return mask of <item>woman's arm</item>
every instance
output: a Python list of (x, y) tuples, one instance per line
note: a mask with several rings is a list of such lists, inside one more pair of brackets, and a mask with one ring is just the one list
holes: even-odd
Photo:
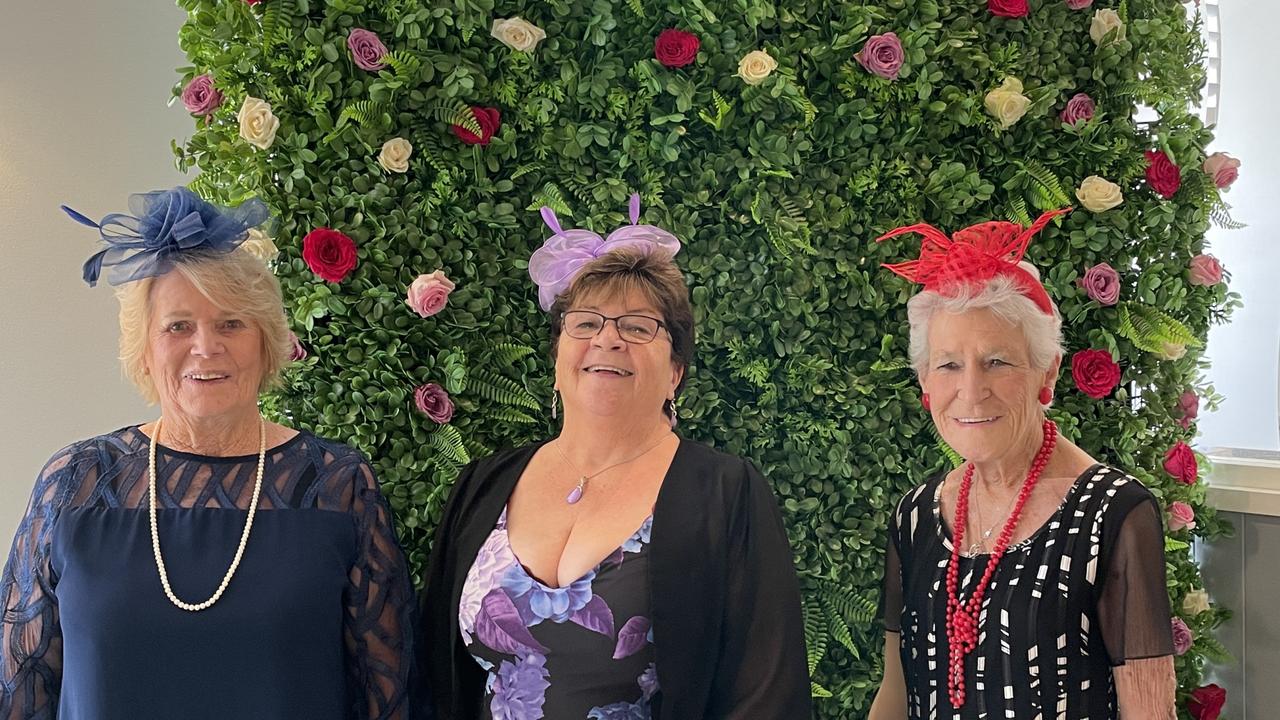
[(1113, 669), (1120, 715), (1123, 720), (1176, 720), (1175, 700), (1176, 678), (1172, 655), (1154, 658), (1127, 661), (1125, 665)]
[(905, 681), (899, 649), (900, 641), (900, 632), (885, 631), (884, 670), (882, 681), (871, 708), (868, 720), (905, 720), (907, 716), (907, 707)]

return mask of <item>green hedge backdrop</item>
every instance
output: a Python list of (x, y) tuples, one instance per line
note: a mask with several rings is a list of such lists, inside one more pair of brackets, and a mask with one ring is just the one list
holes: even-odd
[[(879, 683), (882, 635), (874, 620), (888, 513), (903, 492), (952, 459), (931, 430), (906, 360), (905, 301), (914, 289), (878, 265), (915, 256), (915, 238), (873, 245), (880, 232), (923, 219), (949, 232), (993, 217), (1028, 222), (1042, 210), (1078, 203), (1075, 190), (1091, 175), (1117, 184), (1124, 203), (1097, 213), (1080, 208), (1043, 232), (1028, 252), (1065, 316), (1068, 351), (1106, 349), (1124, 372), (1119, 388), (1098, 400), (1076, 390), (1066, 357), (1053, 416), (1074, 442), (1137, 476), (1165, 502), (1186, 501), (1196, 512), (1195, 529), (1170, 532), (1167, 543), (1171, 600), (1195, 639), (1177, 662), (1181, 705), (1221, 647), (1211, 635), (1227, 611), (1196, 607), (1200, 576), (1188, 550), (1192, 537), (1224, 533), (1194, 473), (1182, 483), (1164, 468), (1166, 451), (1195, 434), (1178, 401), (1189, 390), (1212, 402), (1201, 356), (1206, 332), (1239, 302), (1224, 284), (1189, 273), (1212, 217), (1231, 225), (1212, 177), (1201, 170), (1212, 135), (1189, 110), (1205, 80), (1198, 21), (1174, 0), (1101, 1), (1073, 10), (1062, 0), (1032, 0), (1026, 18), (1000, 17), (980, 1), (556, 0), (534, 1), (178, 0), (190, 14), (179, 39), (191, 62), (173, 89), (177, 99), (196, 76), (209, 76), (184, 97), (197, 120), (192, 138), (174, 149), (180, 169), (200, 172), (191, 187), (224, 203), (259, 195), (277, 212), (278, 272), (305, 352), (267, 409), (319, 434), (350, 441), (369, 455), (392, 502), (416, 573), (420, 573), (443, 502), (461, 465), (494, 449), (551, 435), (547, 323), (526, 272), (527, 257), (547, 236), (536, 209), (550, 204), (566, 225), (605, 233), (624, 222), (628, 193), (642, 193), (645, 220), (672, 229), (686, 244), (678, 259), (692, 289), (698, 325), (698, 357), (680, 406), (682, 434), (752, 458), (773, 482), (787, 522), (806, 596), (806, 625), (821, 718), (862, 717)], [(322, 281), (302, 258), (303, 237), (319, 226), (338, 230), (354, 240), (359, 264), (339, 282)], [(423, 319), (404, 302), (413, 279), (439, 269), (457, 285), (443, 311)], [(905, 59), (895, 80), (871, 73), (855, 57), (870, 37), (892, 32), (900, 39)], [(689, 65), (672, 69), (655, 60), (655, 37), (669, 27), (696, 34), (701, 48)], [(1119, 304), (1094, 301), (1076, 281), (1099, 262), (1119, 271)], [(546, 34), (531, 50), (513, 50), (490, 32), (495, 21), (519, 16)], [(354, 27), (375, 33), (388, 51), (382, 71), (363, 69), (347, 43)], [(415, 408), (415, 387), (442, 385), (456, 407), (451, 421), (440, 425)], [(1176, 163), (1181, 187), (1167, 200), (1143, 177), (1153, 148)], [(1022, 117), (1004, 124), (986, 109), (987, 96), (1010, 77), (1025, 89), (999, 106)], [(466, 144), (461, 136), (483, 131), (471, 105), (499, 110), (500, 126), (487, 144)], [(1077, 92), (1097, 103), (1093, 119), (1067, 126), (1059, 114)], [(382, 165), (382, 144), (399, 136), (413, 145), (407, 168)], [(742, 56), (760, 49), (778, 63), (766, 77), (738, 74)], [(270, 115), (242, 118), (241, 110), (247, 96), (269, 103)], [(1154, 109), (1150, 123), (1132, 120), (1139, 105)], [(1124, 27), (1100, 35), (1110, 11)]]

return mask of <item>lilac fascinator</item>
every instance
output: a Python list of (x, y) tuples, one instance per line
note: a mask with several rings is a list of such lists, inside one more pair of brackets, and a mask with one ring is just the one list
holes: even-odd
[(545, 206), (541, 208), (541, 216), (553, 233), (531, 257), (529, 263), (530, 276), (539, 289), (539, 304), (544, 311), (549, 311), (557, 297), (567, 291), (575, 277), (587, 263), (609, 252), (623, 248), (635, 248), (647, 254), (662, 252), (672, 256), (678, 253), (681, 247), (679, 240), (671, 233), (654, 225), (640, 224), (640, 194), (632, 194), (630, 200), (630, 224), (617, 229), (604, 238), (594, 232), (583, 229), (563, 230), (553, 210)]
[(107, 246), (88, 259), (83, 268), (83, 278), (91, 286), (95, 286), (105, 265), (113, 267), (108, 283), (115, 285), (164, 274), (172, 268), (174, 254), (198, 250), (219, 254), (232, 252), (247, 238), (247, 231), (267, 221), (271, 213), (260, 199), (251, 199), (234, 208), (220, 207), (206, 201), (184, 186), (171, 189), (130, 195), (129, 206), (133, 214), (111, 213), (97, 223), (65, 205), (61, 207), (73, 220), (100, 231), (101, 238)]

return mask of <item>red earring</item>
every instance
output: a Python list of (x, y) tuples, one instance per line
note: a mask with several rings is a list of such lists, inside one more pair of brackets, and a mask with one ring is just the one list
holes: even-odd
[(931, 404), (930, 397), (928, 393), (924, 393), (921, 397), (921, 401), (922, 405), (927, 411), (931, 409)]
[(1038, 400), (1043, 405), (1049, 405), (1053, 398), (1053, 394), (1051, 389), (1046, 387), (1040, 390)]

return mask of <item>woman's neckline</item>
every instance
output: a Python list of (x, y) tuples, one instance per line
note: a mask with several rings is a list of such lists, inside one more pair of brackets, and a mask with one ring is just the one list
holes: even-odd
[[(157, 441), (157, 453), (168, 456), (202, 461), (228, 463), (235, 463), (258, 460), (258, 453), (222, 456), (208, 455), (174, 449)], [(303, 439), (308, 433), (304, 430), (296, 430), (293, 436), (274, 446), (267, 448), (266, 452), (268, 455), (288, 449)], [(141, 429), (143, 424), (135, 424), (125, 428), (135, 432), (145, 448), (151, 441), (151, 437)]]

